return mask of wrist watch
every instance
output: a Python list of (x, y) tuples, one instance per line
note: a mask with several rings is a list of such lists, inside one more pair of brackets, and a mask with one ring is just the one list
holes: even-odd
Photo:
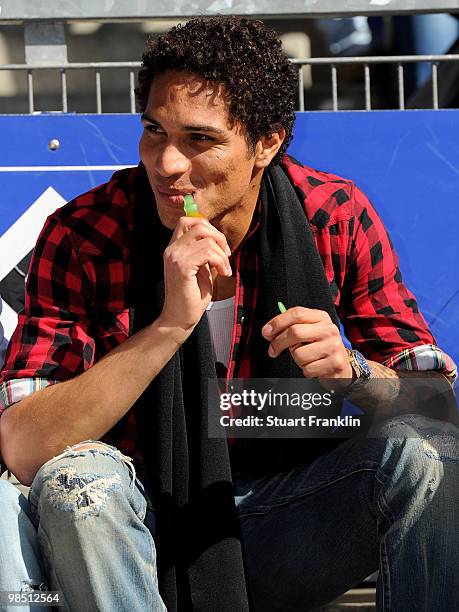
[(348, 353), (349, 361), (353, 371), (354, 379), (346, 389), (346, 395), (362, 387), (367, 383), (371, 376), (371, 369), (365, 357), (358, 351), (354, 349), (348, 349)]

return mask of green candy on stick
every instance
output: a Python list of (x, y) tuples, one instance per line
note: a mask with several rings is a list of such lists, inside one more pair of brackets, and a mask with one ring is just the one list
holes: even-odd
[(184, 197), (184, 212), (187, 217), (191, 217), (206, 218), (199, 211), (197, 204), (191, 194), (186, 194)]

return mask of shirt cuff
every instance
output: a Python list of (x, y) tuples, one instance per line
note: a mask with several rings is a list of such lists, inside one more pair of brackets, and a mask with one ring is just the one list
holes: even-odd
[(452, 358), (435, 345), (430, 344), (426, 344), (407, 349), (384, 361), (383, 365), (393, 369), (419, 371), (439, 371), (453, 384), (457, 378), (457, 367)]
[(43, 378), (24, 378), (22, 379), (12, 379), (0, 385), (0, 414), (11, 405), (21, 400), (35, 392), (58, 382)]

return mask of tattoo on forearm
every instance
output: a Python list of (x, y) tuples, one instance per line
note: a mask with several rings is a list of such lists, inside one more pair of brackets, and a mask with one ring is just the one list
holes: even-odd
[(368, 383), (349, 395), (349, 400), (362, 408), (367, 410), (376, 416), (387, 417), (397, 414), (415, 413), (419, 412), (435, 416), (446, 414), (449, 403), (455, 399), (449, 383), (441, 373), (434, 371), (417, 371), (393, 370), (373, 361), (368, 361), (372, 371), (372, 376)]

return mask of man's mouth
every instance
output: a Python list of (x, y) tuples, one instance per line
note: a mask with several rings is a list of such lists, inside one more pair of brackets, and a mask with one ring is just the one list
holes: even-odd
[(184, 200), (184, 195), (189, 194), (195, 194), (195, 189), (184, 190), (180, 189), (180, 190), (167, 189), (161, 188), (157, 188), (157, 190), (163, 200), (173, 207), (179, 207), (183, 208)]
[(181, 195), (183, 196), (187, 194), (192, 194), (196, 191), (192, 188), (188, 189), (172, 189), (158, 188), (159, 192), (165, 195), (172, 196), (176, 196)]

